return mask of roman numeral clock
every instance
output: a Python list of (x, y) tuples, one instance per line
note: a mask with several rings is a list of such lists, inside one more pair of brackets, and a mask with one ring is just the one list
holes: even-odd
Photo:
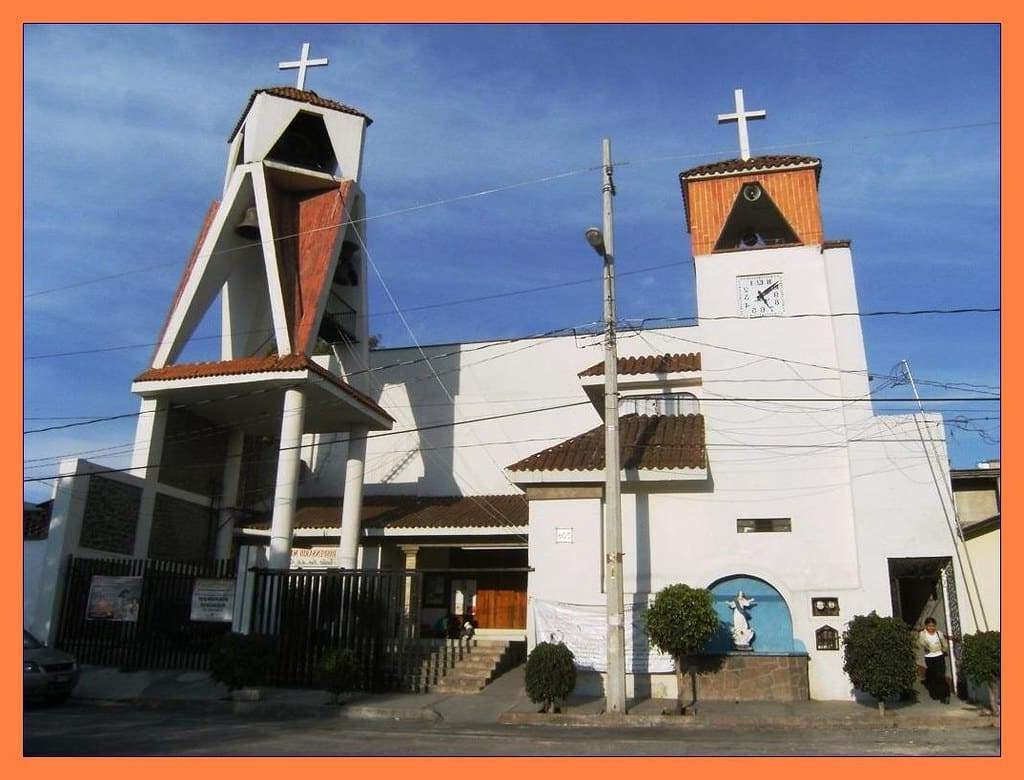
[(783, 275), (779, 273), (766, 273), (756, 275), (738, 276), (736, 280), (737, 298), (739, 315), (747, 317), (759, 317), (785, 314), (785, 301), (783, 283)]

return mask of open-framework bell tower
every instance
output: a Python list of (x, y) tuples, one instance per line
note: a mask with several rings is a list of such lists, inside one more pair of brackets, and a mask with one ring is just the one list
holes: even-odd
[[(153, 494), (162, 482), (206, 496), (219, 512), (216, 554), (229, 554), (235, 517), (242, 506), (272, 513), (270, 566), (288, 567), (304, 436), (311, 434), (349, 434), (343, 505), (340, 559), (343, 566), (355, 566), (367, 431), (389, 429), (394, 421), (367, 393), (368, 344), (364, 204), (359, 179), (365, 130), (372, 121), (364, 112), (304, 89), (305, 67), (327, 62), (308, 60), (308, 44), (299, 63), (281, 63), (299, 68), (298, 86), (262, 88), (254, 91), (230, 136), (222, 196), (209, 207), (165, 319), (149, 368), (137, 377), (131, 389), (143, 399), (133, 464)], [(220, 299), (220, 360), (205, 362), (178, 362), (201, 320)], [(185, 443), (206, 435), (203, 450), (220, 456), (220, 468), (182, 464), (195, 454)], [(144, 494), (136, 550), (145, 556), (153, 503)], [(276, 474), (257, 465), (276, 449)]]

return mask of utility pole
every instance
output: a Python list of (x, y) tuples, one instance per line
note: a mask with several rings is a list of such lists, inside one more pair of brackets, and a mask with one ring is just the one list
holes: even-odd
[(622, 545), (618, 405), (615, 290), (614, 283), (613, 198), (615, 193), (609, 139), (603, 139), (603, 232), (591, 227), (587, 232), (587, 240), (603, 259), (605, 343), (605, 459), (606, 481), (604, 494), (605, 522), (605, 559), (604, 566), (607, 615), (607, 635), (606, 714), (625, 714), (625, 663), (624, 602), (622, 572)]

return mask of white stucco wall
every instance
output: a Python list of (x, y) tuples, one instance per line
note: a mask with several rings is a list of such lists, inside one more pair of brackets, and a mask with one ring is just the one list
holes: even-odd
[[(841, 631), (852, 616), (873, 610), (891, 615), (888, 557), (953, 556), (939, 483), (948, 478), (942, 421), (933, 415), (921, 424), (936, 440), (927, 458), (913, 417), (874, 416), (859, 318), (823, 316), (736, 320), (736, 276), (757, 273), (783, 273), (787, 314), (857, 312), (852, 259), (847, 248), (794, 247), (719, 254), (695, 259), (700, 325), (620, 334), (619, 356), (701, 352), (700, 384), (686, 389), (697, 395), (706, 424), (708, 480), (624, 486), (622, 506), (626, 594), (642, 597), (676, 581), (704, 587), (721, 578), (740, 574), (762, 578), (778, 590), (789, 605), (795, 636), (807, 648), (812, 698), (843, 699), (853, 696), (838, 651), (816, 651), (814, 631), (825, 623)], [(370, 438), (366, 492), (434, 495), (518, 492), (501, 468), (601, 423), (592, 404), (454, 426), (454, 422), (587, 400), (576, 373), (603, 359), (599, 339), (569, 336), (521, 341), (432, 346), (426, 350), (454, 405), (416, 349), (380, 350), (370, 358), (381, 370), (381, 404), (397, 418), (396, 431), (438, 425), (436, 430)], [(530, 597), (578, 604), (601, 604), (602, 504), (597, 498), (563, 498), (530, 502)], [(790, 533), (737, 533), (738, 518), (790, 518)], [(811, 598), (824, 595), (840, 599), (839, 617), (811, 617)], [(956, 574), (964, 631), (971, 622), (960, 569)], [(555, 528), (573, 528), (573, 544), (556, 544)], [(320, 463), (343, 464), (341, 447)], [(675, 685), (669, 676), (654, 685), (667, 694)], [(320, 485), (341, 484), (324, 473)]]

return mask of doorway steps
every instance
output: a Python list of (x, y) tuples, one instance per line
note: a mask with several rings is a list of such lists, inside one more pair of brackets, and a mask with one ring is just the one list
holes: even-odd
[(467, 651), (448, 668), (444, 669), (434, 684), (429, 686), (430, 691), (445, 693), (476, 693), (502, 674), (525, 660), (526, 654), (526, 642), (495, 638), (480, 638), (467, 641)]

